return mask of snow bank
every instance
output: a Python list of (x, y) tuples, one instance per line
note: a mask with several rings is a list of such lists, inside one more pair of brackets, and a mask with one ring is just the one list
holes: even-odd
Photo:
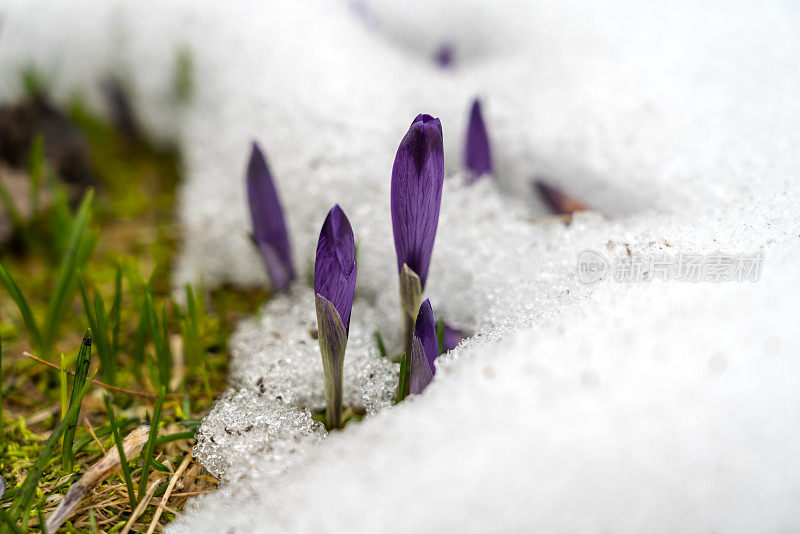
[[(364, 422), (327, 436), (306, 411), (323, 405), (320, 357), (313, 338), (313, 298), (303, 282), (242, 325), (232, 341), (231, 389), (209, 414), (198, 436), (197, 453), (210, 470), (228, 482), (218, 493), (195, 500), (170, 531), (372, 532), (433, 531), (656, 531), (782, 532), (800, 526), (800, 430), (798, 409), (800, 240), (797, 179), (800, 172), (800, 73), (800, 13), (793, 3), (659, 2), (423, 2), (402, 4), (385, 0), (352, 4), (327, 2), (255, 4), (137, 3), (10, 3), (0, 42), (0, 98), (14, 95), (10, 75), (26, 59), (60, 67), (54, 90), (64, 99), (76, 86), (87, 90), (104, 69), (128, 69), (137, 85), (138, 106), (151, 130), (180, 136), (186, 149), (188, 179), (180, 201), (184, 240), (176, 281), (191, 280), (202, 271), (208, 283), (265, 284), (264, 270), (248, 242), (243, 176), (250, 139), (257, 138), (265, 148), (286, 207), (299, 271), (309, 273), (317, 233), (327, 210), (337, 201), (349, 215), (359, 246), (359, 279), (345, 370), (347, 399), (372, 413)], [(442, 118), (448, 176), (427, 293), (436, 311), (475, 335), (442, 360), (436, 380), (422, 396), (388, 410), (396, 367), (378, 356), (370, 335), (378, 327), (394, 350), (399, 346), (396, 275), (388, 209), (390, 171), (394, 152), (412, 117), (423, 111)], [(578, 257), (590, 249), (612, 264), (630, 259), (725, 254), (761, 255), (758, 282), (616, 282), (611, 274), (590, 285), (579, 281)], [(460, 149), (469, 103), (474, 95), (482, 95), (498, 177), (467, 188), (460, 179)], [(580, 214), (570, 226), (548, 218), (528, 184), (535, 177), (560, 185), (603, 213)], [(170, 53), (183, 44), (191, 47), (197, 67), (196, 100), (179, 112), (169, 103)], [(429, 59), (445, 39), (456, 47), (456, 68), (442, 72)], [(74, 26), (61, 23), (76, 12), (83, 16)]]

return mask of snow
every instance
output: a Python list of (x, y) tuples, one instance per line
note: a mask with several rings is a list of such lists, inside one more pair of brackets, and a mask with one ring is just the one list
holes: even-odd
[[(319, 532), (488, 531), (673, 532), (677, 531), (786, 532), (800, 527), (799, 394), (800, 215), (797, 208), (800, 167), (800, 12), (792, 2), (497, 1), (347, 2), (199, 3), (59, 2), (8, 2), (0, 39), (0, 100), (14, 97), (14, 72), (31, 58), (46, 71), (58, 70), (53, 92), (64, 101), (78, 88), (97, 106), (96, 80), (109, 69), (127, 72), (136, 85), (137, 108), (151, 132), (180, 136), (188, 170), (180, 207), (184, 238), (175, 283), (203, 276), (207, 283), (265, 284), (264, 270), (248, 241), (244, 172), (250, 139), (257, 138), (265, 149), (286, 208), (300, 279), (290, 293), (268, 302), (259, 316), (242, 323), (232, 340), (230, 388), (207, 416), (198, 436), (197, 455), (225, 483), (219, 492), (193, 500), (169, 532), (220, 531)], [(394, 152), (413, 116), (430, 112), (443, 120), (447, 174), (439, 232), (426, 291), (435, 311), (475, 335), (441, 360), (435, 381), (420, 398), (388, 408), (397, 367), (378, 355), (371, 333), (380, 328), (391, 350), (399, 350), (397, 286), (389, 214), (389, 179)], [(323, 405), (322, 368), (314, 338), (313, 294), (305, 282), (322, 219), (337, 201), (351, 220), (358, 244), (359, 278), (345, 365), (346, 404), (366, 407), (365, 421), (329, 435), (308, 414)], [(617, 282), (610, 276), (588, 285), (578, 278), (578, 256), (589, 249), (613, 262), (638, 257), (760, 253), (764, 259), (758, 282)], [(498, 177), (468, 188), (461, 177), (461, 147), (470, 101), (481, 95)], [(570, 225), (549, 217), (529, 186), (535, 177), (558, 185), (599, 210), (577, 215)], [(195, 100), (182, 109), (169, 100), (174, 51), (190, 45), (197, 68)], [(430, 58), (444, 40), (455, 46), (455, 68), (440, 71)]]

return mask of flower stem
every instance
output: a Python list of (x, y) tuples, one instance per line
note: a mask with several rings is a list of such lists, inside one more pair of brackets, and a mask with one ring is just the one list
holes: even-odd
[[(401, 313), (403, 317), (404, 337), (403, 335), (406, 364), (410, 358), (413, 343), (414, 329), (416, 319), (421, 303), (421, 284), (419, 276), (405, 264), (400, 273), (400, 295)], [(409, 378), (410, 370), (410, 366), (406, 365), (401, 365), (401, 375), (399, 383), (404, 387), (398, 389), (397, 403), (401, 401), (408, 395), (410, 382)]]

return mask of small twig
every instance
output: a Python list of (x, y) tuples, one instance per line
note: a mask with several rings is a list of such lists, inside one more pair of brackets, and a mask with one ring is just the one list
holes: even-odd
[(179, 467), (171, 478), (160, 504), (162, 504), (156, 510), (152, 520), (147, 531), (147, 534), (152, 534), (156, 527), (163, 511), (162, 506), (166, 506), (170, 496), (176, 484), (178, 479), (187, 467), (191, 459), (191, 453), (187, 453)]
[(204, 491), (197, 491), (178, 493), (174, 493), (170, 496), (177, 498), (185, 497), (189, 497), (201, 495), (211, 492), (215, 490), (206, 490)]
[[(148, 398), (157, 398), (158, 394), (154, 393), (132, 390), (118, 387), (107, 384), (98, 380), (92, 380), (92, 383), (109, 390), (133, 396)], [(27, 352), (23, 352), (23, 355), (39, 363), (47, 366), (56, 370), (62, 371), (74, 376), (74, 371), (63, 369), (59, 366), (35, 356)], [(182, 394), (174, 393), (165, 395), (169, 398), (182, 398)]]
[(136, 520), (145, 509), (152, 498), (161, 481), (159, 478), (151, 484), (133, 512), (122, 530), (119, 534), (128, 534)]
[(91, 424), (88, 419), (89, 418), (84, 417), (83, 421), (84, 425), (89, 433), (104, 455), (106, 454), (106, 450), (96, 435)]

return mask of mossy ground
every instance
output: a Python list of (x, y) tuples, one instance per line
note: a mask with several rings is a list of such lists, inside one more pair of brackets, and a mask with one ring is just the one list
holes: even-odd
[[(201, 308), (195, 317), (195, 337), (199, 342), (194, 361), (186, 361), (186, 310), (172, 298), (170, 272), (179, 232), (175, 217), (175, 196), (181, 170), (179, 147), (150, 143), (142, 136), (133, 137), (88, 112), (79, 102), (62, 112), (88, 141), (91, 163), (97, 175), (91, 227), (100, 232), (95, 250), (78, 275), (111, 309), (114, 298), (118, 265), (123, 276), (115, 383), (116, 390), (94, 385), (83, 401), (74, 441), (84, 445), (77, 453), (73, 470), (66, 472), (59, 445), (39, 480), (32, 510), (16, 523), (22, 530), (39, 531), (40, 510), (46, 519), (78, 476), (114, 446), (103, 398), (106, 390), (113, 394), (113, 403), (122, 437), (152, 415), (158, 389), (152, 371), (158, 362), (151, 336), (141, 348), (141, 283), (149, 279), (155, 308), (165, 311), (167, 337), (171, 354), (170, 390), (164, 405), (159, 435), (177, 438), (155, 448), (156, 469), (150, 471), (148, 486), (159, 481), (154, 497), (132, 525), (132, 532), (147, 531), (159, 506), (163, 512), (155, 530), (172, 520), (189, 497), (215, 489), (217, 481), (191, 460), (167, 500), (161, 501), (171, 477), (189, 452), (194, 440), (186, 438), (225, 386), (228, 359), (227, 340), (233, 322), (242, 315), (252, 313), (269, 295), (264, 291), (243, 292), (226, 289), (208, 292), (198, 284), (193, 288)], [(2, 443), (0, 447), (0, 474), (8, 487), (0, 507), (8, 511), (22, 482), (64, 412), (63, 394), (68, 393), (72, 378), (68, 378), (66, 391), (62, 386), (63, 374), (22, 354), (28, 352), (55, 365), (74, 369), (77, 351), (89, 323), (80, 291), (70, 296), (69, 309), (57, 329), (56, 343), (48, 353), (37, 353), (14, 301), (0, 286), (0, 335), (2, 339)], [(15, 234), (12, 242), (0, 246), (0, 260), (19, 287), (38, 322), (43, 320), (52, 291), (58, 265), (51, 228), (52, 209), (43, 208), (38, 216), (30, 220), (27, 235)], [(121, 473), (115, 473), (86, 496), (61, 531), (121, 531), (129, 520), (132, 512)], [(142, 457), (130, 461), (133, 482), (138, 488)], [(98, 367), (97, 353), (93, 350), (91, 370)], [(13, 528), (0, 520), (0, 530)]]

